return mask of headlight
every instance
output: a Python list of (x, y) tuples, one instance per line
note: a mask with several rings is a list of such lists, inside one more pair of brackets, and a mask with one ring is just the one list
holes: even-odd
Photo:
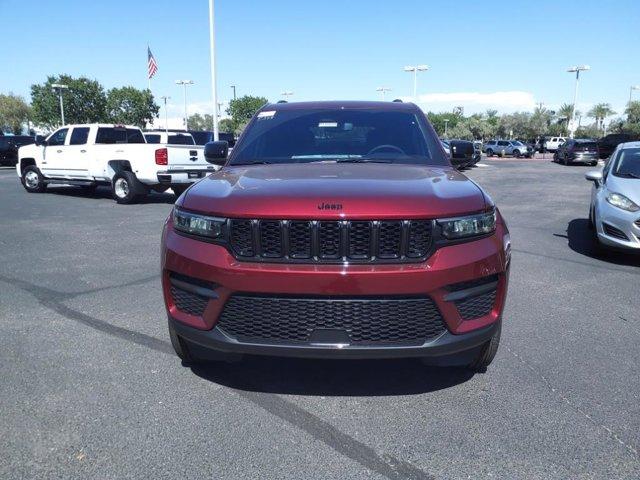
[(482, 235), (495, 231), (496, 225), (496, 213), (494, 209), (490, 212), (475, 215), (455, 218), (437, 220), (437, 223), (441, 226), (443, 235), (448, 239), (456, 239)]
[(212, 239), (218, 239), (222, 237), (224, 233), (224, 226), (227, 219), (207, 216), (184, 211), (176, 206), (173, 211), (173, 218), (174, 228), (179, 231), (189, 234), (205, 237)]
[(634, 212), (640, 210), (639, 206), (625, 196), (618, 193), (609, 193), (606, 198), (607, 202), (614, 206), (627, 211)]

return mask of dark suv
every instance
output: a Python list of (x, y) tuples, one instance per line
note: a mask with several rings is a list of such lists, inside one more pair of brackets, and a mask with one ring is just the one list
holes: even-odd
[(554, 154), (553, 161), (567, 165), (575, 163), (585, 163), (594, 166), (598, 164), (598, 146), (596, 140), (586, 139), (570, 139), (563, 143)]
[(228, 159), (226, 142), (211, 142), (204, 147), (208, 161), (224, 164), (223, 168), (190, 187), (178, 200), (165, 225), (162, 238), (162, 283), (172, 345), (184, 362), (243, 354), (330, 358), (422, 357), (428, 364), (459, 365), (482, 371), (492, 360), (498, 347), (510, 265), (510, 237), (502, 216), (488, 195), (478, 185), (453, 168), (425, 114), (413, 104), (385, 102), (319, 102), (266, 105), (253, 117)]
[(7, 166), (12, 166), (16, 165), (18, 158), (18, 151), (19, 147), (35, 143), (35, 137), (18, 135), (5, 135), (0, 137), (0, 165)]
[(635, 139), (630, 135), (621, 133), (619, 134), (610, 134), (605, 136), (598, 140), (597, 144), (598, 148), (599, 158), (604, 159), (609, 158), (610, 156), (619, 144), (631, 141)]

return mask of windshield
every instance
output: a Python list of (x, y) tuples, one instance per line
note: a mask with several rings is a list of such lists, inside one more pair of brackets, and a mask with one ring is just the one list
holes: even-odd
[(640, 148), (630, 148), (628, 149), (623, 149), (619, 155), (617, 163), (613, 172), (615, 176), (630, 178), (640, 178)]
[(315, 110), (267, 110), (260, 112), (250, 124), (234, 150), (230, 161), (232, 165), (259, 163), (305, 163), (325, 161), (341, 161), (449, 165), (448, 160), (442, 154), (436, 138), (427, 129), (422, 120), (413, 112), (387, 111), (368, 109), (321, 109)]

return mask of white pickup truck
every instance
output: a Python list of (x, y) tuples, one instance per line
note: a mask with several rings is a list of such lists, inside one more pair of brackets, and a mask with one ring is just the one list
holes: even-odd
[(107, 124), (85, 124), (81, 125), (70, 125), (62, 127), (37, 144), (25, 146), (19, 149), (16, 170), (27, 192), (44, 192), (48, 184), (71, 184), (93, 189), (99, 185), (110, 185), (114, 199), (119, 203), (132, 203), (152, 190), (161, 192), (171, 188), (178, 196), (191, 184), (221, 167), (207, 162), (204, 157), (204, 147), (195, 145), (156, 145), (146, 143), (143, 133), (138, 127)]

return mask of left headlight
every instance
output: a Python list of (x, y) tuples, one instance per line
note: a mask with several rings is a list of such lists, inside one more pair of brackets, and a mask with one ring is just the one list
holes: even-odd
[(183, 210), (174, 206), (173, 217), (174, 228), (179, 231), (192, 235), (204, 237), (211, 239), (218, 239), (223, 238), (226, 219), (217, 217), (212, 217), (194, 213)]
[(491, 210), (493, 211), (475, 215), (437, 220), (437, 223), (441, 226), (443, 236), (448, 239), (457, 239), (483, 235), (491, 233), (496, 230), (496, 210)]
[(621, 194), (612, 192), (608, 194), (606, 198), (607, 202), (614, 206), (627, 211), (632, 212), (640, 211), (640, 207), (631, 200)]

